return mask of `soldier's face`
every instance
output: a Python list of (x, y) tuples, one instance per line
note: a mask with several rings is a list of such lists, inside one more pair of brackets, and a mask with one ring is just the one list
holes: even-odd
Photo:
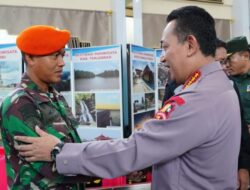
[(61, 80), (62, 73), (64, 64), (63, 57), (65, 53), (65, 51), (66, 50), (62, 49), (61, 50), (51, 54), (44, 56), (32, 56), (32, 61), (30, 65), (28, 66), (32, 69), (29, 69), (36, 75), (37, 79), (39, 82), (48, 84), (60, 82)]
[(249, 57), (249, 53), (246, 51), (244, 52), (239, 52), (235, 53), (227, 59), (226, 64), (226, 69), (230, 76), (231, 75), (240, 75), (248, 72), (250, 67)]
[(186, 42), (179, 42), (178, 38), (175, 34), (174, 32), (175, 24), (176, 24), (174, 20), (170, 22), (169, 22), (165, 28), (163, 32), (162, 38), (161, 43), (162, 41), (163, 54), (161, 60), (161, 61), (165, 63), (168, 68), (169, 66), (169, 70), (171, 77), (171, 79), (176, 81), (179, 85), (180, 84), (184, 83), (187, 77), (188, 73), (187, 74), (188, 69), (185, 68), (189, 65), (185, 64), (185, 60), (187, 53), (187, 46)]

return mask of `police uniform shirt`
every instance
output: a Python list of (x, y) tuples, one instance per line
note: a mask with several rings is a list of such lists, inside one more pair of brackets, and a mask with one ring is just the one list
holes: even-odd
[(237, 168), (240, 143), (240, 114), (238, 98), (231, 84), (222, 69), (219, 63), (216, 62), (205, 65), (198, 71), (200, 74), (199, 78), (188, 86), (175, 96), (170, 106), (163, 110), (162, 115), (162, 119), (153, 119), (145, 123), (143, 129), (133, 134), (127, 139), (106, 141), (102, 142), (91, 142), (74, 144), (70, 143), (65, 145), (56, 159), (57, 170), (61, 173), (66, 174), (74, 174), (79, 173), (92, 176), (98, 176), (108, 178), (119, 176), (153, 165), (152, 190), (199, 190), (203, 189), (214, 190), (222, 190), (220, 189), (235, 190), (237, 187)]

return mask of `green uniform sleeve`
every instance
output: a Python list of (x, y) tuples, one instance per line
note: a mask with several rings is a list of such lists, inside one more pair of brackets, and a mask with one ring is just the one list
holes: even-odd
[(45, 126), (42, 125), (38, 110), (36, 110), (36, 107), (30, 102), (28, 98), (24, 97), (19, 99), (17, 103), (10, 106), (7, 111), (3, 110), (5, 113), (2, 118), (2, 125), (6, 134), (8, 138), (9, 150), (12, 150), (10, 155), (8, 155), (10, 160), (10, 165), (12, 162), (12, 160), (18, 160), (21, 165), (19, 169), (19, 175), (21, 180), (24, 184), (31, 182), (37, 178), (45, 177), (45, 178), (49, 179), (48, 182), (49, 183), (53, 181), (58, 182), (62, 181), (63, 177), (58, 174), (55, 170), (53, 172), (53, 164), (49, 162), (30, 162), (32, 163), (27, 162), (23, 159), (13, 150), (15, 143), (20, 144), (14, 141), (14, 136), (19, 135), (29, 136), (33, 136), (33, 137), (37, 136), (36, 131), (35, 133), (34, 129), (37, 124), (41, 129), (45, 129)]
[(39, 185), (44, 187), (49, 186), (53, 186), (53, 184), (72, 182), (83, 180), (83, 178), (75, 177), (65, 177), (57, 173), (54, 167), (52, 162), (27, 162), (22, 158), (18, 154), (18, 153), (14, 148), (15, 143), (20, 144), (20, 142), (14, 142), (14, 136), (19, 135), (30, 136), (34, 137), (38, 136), (35, 131), (35, 125), (39, 126), (40, 128), (57, 137), (64, 141), (65, 135), (57, 131), (50, 124), (46, 125), (42, 124), (42, 119), (39, 111), (34, 104), (28, 97), (22, 96), (8, 107), (8, 103), (2, 106), (2, 130), (4, 133), (6, 138), (4, 142), (4, 146), (7, 150), (7, 160), (8, 176), (14, 179), (18, 175), (21, 183), (25, 183), (22, 185), (26, 185), (32, 182), (36, 181)]

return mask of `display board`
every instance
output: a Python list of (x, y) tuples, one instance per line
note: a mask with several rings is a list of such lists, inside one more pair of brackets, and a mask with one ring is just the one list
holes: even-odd
[(1, 103), (4, 97), (9, 93), (16, 87), (18, 83), (20, 83), (22, 72), (22, 58), (21, 53), (18, 49), (15, 44), (0, 44), (0, 103)]
[[(22, 72), (22, 60), (21, 53), (18, 49), (15, 44), (0, 44), (0, 104), (6, 96), (8, 94), (12, 91), (14, 90), (14, 89), (20, 81)], [(0, 132), (0, 146), (2, 145), (1, 134)]]
[(129, 58), (130, 72), (130, 91), (131, 113), (131, 119), (132, 131), (140, 129), (142, 127), (142, 123), (146, 120), (153, 117), (155, 113), (156, 105), (156, 70), (155, 57), (155, 53), (153, 49), (143, 47), (134, 45), (128, 45)]
[(122, 110), (122, 102), (121, 59), (121, 45), (113, 45), (111, 46), (106, 46), (72, 49), (72, 60), (74, 72), (73, 73), (74, 82), (73, 89), (75, 93), (73, 99), (73, 111), (80, 124), (78, 131), (83, 141), (121, 138), (123, 137)]

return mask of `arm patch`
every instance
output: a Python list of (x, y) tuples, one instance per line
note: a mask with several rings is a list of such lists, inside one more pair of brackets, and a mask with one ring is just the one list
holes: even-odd
[(174, 96), (172, 97), (164, 103), (164, 104), (160, 110), (156, 113), (154, 118), (160, 120), (165, 120), (169, 117), (170, 113), (174, 111), (176, 104), (178, 105), (182, 105), (186, 103), (185, 102), (184, 99), (178, 96)]

